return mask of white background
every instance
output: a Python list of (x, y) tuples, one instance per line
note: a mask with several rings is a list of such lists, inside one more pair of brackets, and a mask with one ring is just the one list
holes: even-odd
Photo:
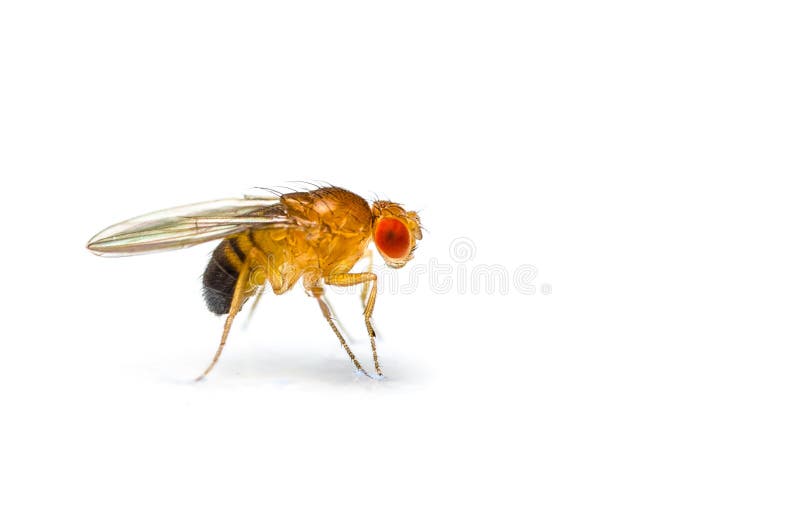
[[(2, 369), (0, 373), (0, 527), (15, 528), (798, 528), (799, 361), (798, 155), (800, 100), (798, 17), (792, 2), (344, 2), (158, 2), (4, 2), (0, 10), (0, 160), (4, 204)], [(498, 265), (510, 274), (521, 265), (536, 266), (535, 294), (433, 288), (425, 274), (414, 292), (381, 293), (375, 315), (387, 380), (358, 379), (316, 307), (299, 289), (281, 297), (267, 296), (247, 329), (238, 322), (216, 371), (202, 385), (190, 382), (214, 352), (223, 321), (204, 310), (199, 279), (213, 245), (137, 258), (101, 259), (84, 250), (86, 239), (107, 225), (144, 212), (306, 178), (329, 180), (372, 198), (373, 192), (419, 209), (426, 229), (415, 264)], [(332, 295), (359, 355), (370, 364), (356, 295)], [(470, 240), (470, 260), (457, 264), (449, 252), (452, 240)], [(386, 275), (407, 283), (409, 268)]]

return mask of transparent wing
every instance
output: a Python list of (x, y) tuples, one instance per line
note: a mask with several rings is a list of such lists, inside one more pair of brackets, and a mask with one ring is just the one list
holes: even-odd
[(123, 256), (183, 248), (236, 234), (251, 228), (272, 226), (283, 227), (294, 224), (277, 198), (225, 199), (181, 206), (144, 215), (110, 226), (93, 237), (86, 247), (95, 254), (106, 256)]

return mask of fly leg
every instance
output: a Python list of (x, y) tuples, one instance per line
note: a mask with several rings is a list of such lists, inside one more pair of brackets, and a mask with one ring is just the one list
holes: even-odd
[(353, 353), (334, 322), (330, 308), (326, 302), (323, 287), (315, 286), (309, 289), (309, 291), (318, 302), (324, 317), (335, 334), (356, 368), (359, 372), (371, 378), (372, 376), (365, 371), (360, 363)]
[[(373, 254), (371, 249), (367, 249), (364, 253), (363, 257), (367, 259), (366, 273), (373, 273)], [(366, 309), (366, 304), (368, 293), (368, 288), (369, 286), (367, 282), (364, 282), (362, 286), (360, 297), (362, 305), (362, 309)]]
[(326, 304), (330, 312), (331, 316), (334, 321), (338, 323), (338, 327), (342, 333), (346, 340), (353, 342), (353, 336), (349, 333), (347, 329), (341, 320), (338, 316), (329, 299), (324, 292), (321, 296), (322, 301)]
[[(361, 289), (360, 298), (363, 310), (366, 311), (366, 307), (369, 290), (369, 282), (364, 282)], [(373, 271), (373, 254), (372, 249), (367, 248), (363, 255), (367, 260), (366, 272), (371, 274)], [(375, 328), (373, 322), (373, 333), (376, 338), (377, 336), (377, 329)]]
[(245, 320), (245, 326), (249, 326), (255, 312), (255, 310), (259, 303), (263, 295), (265, 290), (265, 286), (261, 286), (256, 293), (251, 306)]
[(371, 322), (371, 317), (373, 312), (377, 294), (377, 276), (371, 272), (365, 272), (361, 273), (352, 273), (334, 274), (324, 279), (329, 285), (347, 287), (371, 282), (371, 288), (367, 297), (364, 309), (364, 314), (365, 324), (369, 335), (374, 362), (375, 370), (379, 377), (383, 375), (380, 367), (376, 348), (375, 337), (375, 332)]
[(239, 274), (235, 287), (229, 312), (225, 322), (221, 339), (216, 353), (211, 362), (202, 374), (194, 380), (199, 381), (205, 378), (215, 366), (220, 357), (228, 336), (233, 321), (244, 303), (254, 290), (261, 282), (254, 281), (256, 274), (259, 270), (260, 264), (265, 263), (263, 253), (254, 246), (247, 255)]

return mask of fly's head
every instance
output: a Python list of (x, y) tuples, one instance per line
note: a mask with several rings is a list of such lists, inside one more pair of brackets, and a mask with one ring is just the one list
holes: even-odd
[(413, 253), (416, 247), (416, 241), (422, 239), (422, 233), (418, 213), (411, 211), (407, 211), (399, 204), (388, 201), (375, 201), (372, 206), (372, 237), (379, 252), (389, 267), (396, 268), (402, 267), (413, 258)]

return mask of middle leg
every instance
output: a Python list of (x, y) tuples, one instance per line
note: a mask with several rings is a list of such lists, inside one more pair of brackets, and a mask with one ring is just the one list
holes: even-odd
[(331, 310), (328, 304), (326, 303), (323, 288), (319, 286), (315, 286), (308, 289), (312, 296), (317, 300), (324, 317), (335, 334), (356, 368), (361, 373), (371, 378), (373, 377), (364, 370), (362, 366), (348, 345), (346, 341), (337, 327), (333, 319)]
[(334, 274), (326, 278), (324, 281), (330, 285), (345, 287), (371, 283), (371, 288), (369, 291), (364, 308), (364, 313), (365, 325), (369, 335), (376, 373), (380, 376), (383, 376), (380, 366), (377, 353), (375, 338), (375, 332), (371, 322), (371, 319), (377, 295), (377, 276), (371, 272), (365, 272), (361, 273), (352, 273)]

